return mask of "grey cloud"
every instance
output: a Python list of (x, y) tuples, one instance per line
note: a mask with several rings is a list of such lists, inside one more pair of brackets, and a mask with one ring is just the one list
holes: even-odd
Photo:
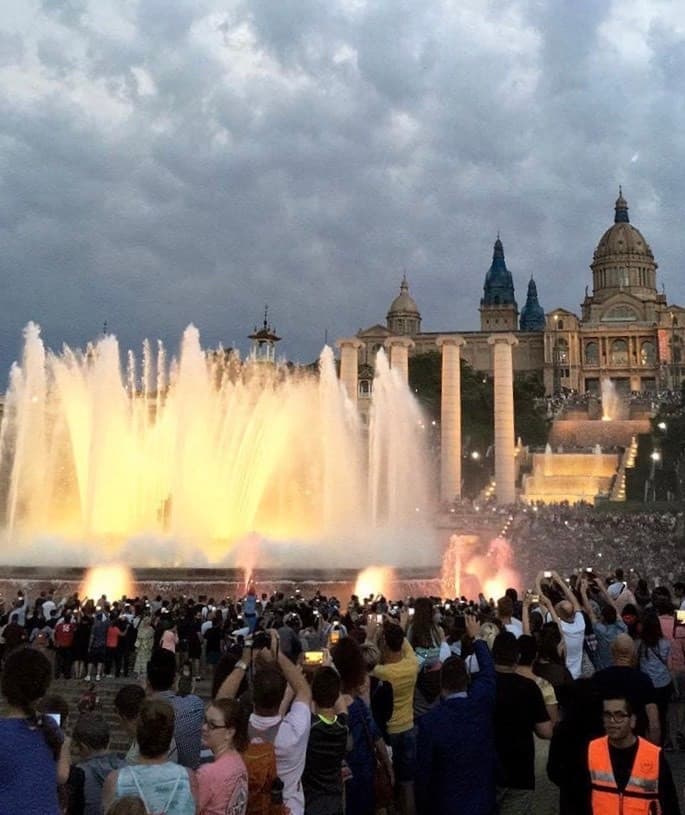
[[(428, 330), (472, 329), (495, 235), (500, 228), (521, 304), (529, 274), (535, 274), (543, 305), (578, 308), (596, 241), (611, 221), (617, 184), (623, 182), (633, 219), (651, 243), (672, 298), (685, 300), (684, 284), (678, 277), (684, 110), (678, 98), (682, 43), (658, 15), (646, 32), (653, 57), (645, 64), (620, 65), (601, 38), (614, 6), (594, 2), (579, 10), (550, 2), (501, 4), (496, 12), (478, 2), (438, 6), (413, 0), (379, 0), (373, 3), (249, 0), (234, 3), (141, 1), (125, 7), (135, 34), (115, 25), (95, 28), (89, 2), (46, 3), (38, 29), (0, 36), (0, 65), (25, 66), (24, 55), (35, 50), (46, 76), (64, 88), (26, 100), (0, 89), (0, 267), (7, 290), (0, 327), (0, 370), (16, 357), (22, 324), (33, 318), (43, 323), (50, 344), (83, 343), (107, 321), (125, 346), (138, 347), (146, 334), (176, 346), (185, 323), (196, 321), (206, 343), (247, 344), (245, 339), (267, 301), (289, 357), (307, 361), (317, 357), (326, 328), (331, 339), (383, 319), (405, 269)], [(256, 51), (232, 35), (248, 26)], [(154, 93), (140, 84), (140, 69), (148, 74)], [(125, 13), (112, 3), (107, 13)]]

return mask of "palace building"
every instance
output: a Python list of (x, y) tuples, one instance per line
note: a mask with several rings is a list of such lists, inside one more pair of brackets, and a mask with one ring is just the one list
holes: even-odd
[(371, 392), (375, 354), (391, 337), (404, 337), (413, 340), (412, 355), (437, 350), (436, 338), (457, 333), (466, 341), (460, 354), (474, 369), (492, 374), (492, 348), (487, 339), (495, 332), (512, 332), (519, 343), (512, 349), (515, 375), (542, 377), (549, 395), (566, 388), (580, 393), (599, 392), (601, 379), (610, 378), (619, 392), (646, 391), (680, 388), (685, 372), (685, 308), (668, 303), (665, 294), (657, 290), (657, 265), (650, 247), (639, 230), (630, 223), (627, 203), (620, 189), (612, 225), (605, 231), (595, 249), (590, 268), (592, 272), (592, 294), (587, 286), (579, 315), (560, 307), (545, 313), (539, 302), (536, 284), (531, 274), (525, 304), (519, 314), (512, 274), (507, 268), (502, 241), (496, 237), (491, 265), (486, 274), (480, 304), (480, 331), (421, 331), (422, 318), (418, 305), (409, 292), (407, 277), (402, 278), (399, 295), (392, 301), (384, 322), (359, 331), (359, 400), (368, 399)]

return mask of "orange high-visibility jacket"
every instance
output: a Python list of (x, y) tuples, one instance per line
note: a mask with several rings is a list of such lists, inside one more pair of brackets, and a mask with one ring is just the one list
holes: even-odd
[(644, 739), (638, 737), (638, 747), (628, 783), (622, 793), (618, 789), (612, 768), (607, 736), (591, 741), (588, 747), (588, 761), (591, 783), (591, 799), (593, 815), (660, 815), (661, 811), (658, 796), (658, 784), (660, 753), (660, 748)]

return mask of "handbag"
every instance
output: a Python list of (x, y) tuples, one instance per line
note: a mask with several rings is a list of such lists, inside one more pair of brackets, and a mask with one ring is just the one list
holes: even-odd
[(394, 801), (394, 790), (389, 773), (369, 730), (366, 720), (365, 715), (362, 715), (362, 722), (366, 736), (374, 761), (374, 798), (376, 810), (386, 808)]

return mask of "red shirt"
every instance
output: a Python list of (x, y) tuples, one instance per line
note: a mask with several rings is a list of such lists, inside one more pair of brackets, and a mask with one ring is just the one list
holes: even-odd
[(106, 641), (106, 647), (111, 648), (115, 648), (118, 646), (120, 637), (122, 636), (121, 630), (115, 625), (110, 625), (107, 630)]
[(72, 623), (60, 623), (55, 626), (54, 637), (55, 643), (58, 648), (61, 647), (68, 648), (73, 645), (74, 635), (76, 626)]

